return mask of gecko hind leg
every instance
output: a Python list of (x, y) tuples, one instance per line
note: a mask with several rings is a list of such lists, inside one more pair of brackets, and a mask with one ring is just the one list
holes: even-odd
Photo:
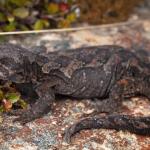
[[(64, 138), (66, 142), (70, 142), (71, 138), (73, 135), (81, 130), (94, 128), (96, 129), (101, 128), (110, 129), (123, 130), (127, 130), (133, 133), (144, 135), (150, 135), (150, 117), (130, 117), (132, 116), (113, 114), (115, 115), (108, 115), (104, 117), (92, 117), (84, 119), (75, 124), (74, 124), (65, 131), (65, 135)], [(116, 86), (115, 84), (114, 86), (110, 92), (109, 97), (109, 99), (103, 102), (99, 106), (98, 111), (101, 112), (106, 111), (113, 112), (117, 110), (118, 110), (118, 106), (120, 107), (122, 106), (122, 102), (126, 97), (129, 98), (137, 95), (138, 94), (142, 94), (149, 98), (149, 87), (150, 85), (146, 83), (148, 82), (143, 81), (139, 82), (139, 81), (132, 78), (126, 78), (117, 82)]]

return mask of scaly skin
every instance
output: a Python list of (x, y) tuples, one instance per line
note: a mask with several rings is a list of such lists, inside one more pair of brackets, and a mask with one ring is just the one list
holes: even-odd
[[(140, 55), (118, 46), (112, 45), (99, 46), (75, 49), (73, 50), (65, 50), (48, 53), (46, 53), (45, 49), (40, 51), (39, 48), (37, 53), (35, 48), (34, 50), (30, 50), (10, 44), (0, 44), (0, 80), (9, 80), (18, 85), (28, 84), (31, 85), (32, 89), (36, 94), (37, 99), (34, 105), (23, 113), (19, 111), (14, 112), (20, 116), (16, 121), (19, 121), (24, 124), (42, 116), (49, 111), (50, 111), (51, 105), (55, 99), (56, 94), (71, 96), (77, 98), (94, 98), (98, 99), (97, 107), (99, 112), (103, 112), (112, 113), (117, 111), (121, 108), (123, 99), (135, 96), (143, 95), (150, 99), (150, 76), (149, 57), (147, 60), (145, 54)], [(83, 119), (79, 123), (75, 124), (66, 131), (65, 138), (68, 143), (72, 135), (83, 129), (98, 128), (107, 128), (119, 130), (127, 130), (131, 132), (139, 134), (150, 135), (150, 124), (149, 117), (137, 117), (123, 116), (118, 114), (118, 115), (109, 116), (104, 117)], [(20, 87), (20, 91), (23, 91), (24, 89)], [(32, 95), (31, 91), (29, 95)]]

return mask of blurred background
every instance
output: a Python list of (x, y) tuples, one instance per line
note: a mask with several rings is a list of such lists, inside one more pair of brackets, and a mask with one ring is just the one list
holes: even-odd
[(129, 0), (131, 1), (123, 0), (0, 0), (0, 32), (16, 31), (39, 30), (47, 29), (62, 28), (74, 27), (86, 25), (93, 25), (106, 24), (120, 22), (125, 21), (129, 19), (142, 18), (149, 17), (150, 5), (150, 0)]

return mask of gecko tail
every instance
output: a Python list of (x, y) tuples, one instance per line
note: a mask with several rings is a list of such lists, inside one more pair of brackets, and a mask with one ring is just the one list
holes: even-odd
[(99, 117), (92, 117), (86, 118), (69, 127), (65, 132), (64, 137), (65, 142), (70, 143), (71, 139), (72, 136), (78, 132), (82, 130), (91, 129), (97, 129), (101, 128), (106, 129), (114, 129), (120, 131), (118, 130), (128, 131), (132, 133), (138, 134), (141, 135), (145, 135), (150, 136), (150, 116), (146, 117), (134, 117), (126, 115), (107, 115), (109, 116)]

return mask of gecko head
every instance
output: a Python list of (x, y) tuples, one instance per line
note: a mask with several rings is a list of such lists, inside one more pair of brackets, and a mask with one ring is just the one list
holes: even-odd
[(3, 80), (9, 80), (13, 82), (19, 82), (19, 83), (24, 80), (23, 79), (22, 73), (23, 71), (21, 66), (22, 62), (23, 62), (21, 58), (22, 58), (22, 54), (20, 53), (22, 53), (20, 49), (22, 49), (18, 46), (16, 46), (12, 44), (7, 44), (7, 43), (5, 44), (1, 44), (0, 47), (0, 79)]
[(21, 66), (19, 65), (21, 64), (16, 63), (12, 58), (8, 58), (9, 57), (5, 58), (0, 58), (0, 79), (3, 80), (9, 80), (13, 82), (20, 83), (24, 82), (23, 81), (23, 71)]

